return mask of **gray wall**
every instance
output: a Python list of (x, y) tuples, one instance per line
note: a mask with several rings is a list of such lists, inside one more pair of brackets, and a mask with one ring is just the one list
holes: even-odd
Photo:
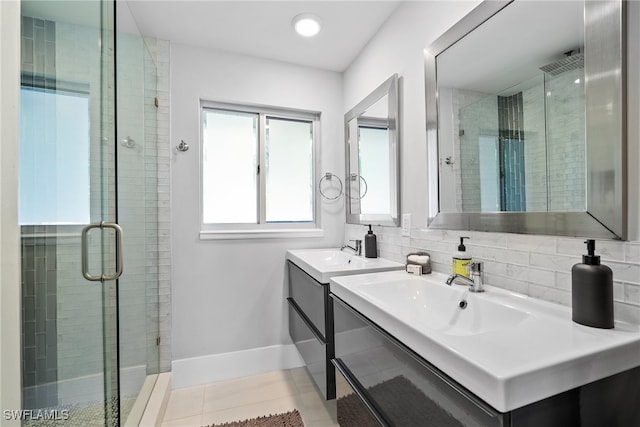
[[(227, 353), (290, 343), (286, 322), (284, 277), (286, 249), (294, 248), (338, 246), (342, 240), (344, 217), (343, 199), (330, 203), (321, 198), (320, 207), (320, 222), (325, 234), (323, 238), (214, 240), (200, 240), (200, 177), (199, 170), (200, 120), (199, 99), (273, 106), (321, 112), (321, 146), (318, 176), (325, 171), (341, 174), (344, 169), (343, 114), (341, 110), (342, 79), (338, 73), (296, 66), (278, 62), (171, 43), (171, 148), (183, 140), (189, 144), (190, 150), (182, 153), (172, 149), (171, 165), (172, 213), (172, 343), (173, 361), (220, 355)], [(209, 378), (209, 372), (202, 368), (200, 378)], [(259, 365), (259, 360), (249, 364)]]

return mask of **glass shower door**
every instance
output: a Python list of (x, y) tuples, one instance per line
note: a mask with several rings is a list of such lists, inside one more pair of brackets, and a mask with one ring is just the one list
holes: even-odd
[(159, 371), (159, 329), (158, 314), (159, 300), (158, 287), (159, 281), (158, 256), (160, 249), (158, 227), (158, 209), (159, 205), (158, 188), (157, 75), (153, 41), (142, 37), (129, 10), (126, 2), (116, 2), (116, 59), (117, 115), (118, 213), (118, 222), (124, 230), (124, 251), (126, 255), (126, 268), (119, 280), (119, 341), (120, 413), (122, 425), (135, 427), (139, 424)]
[(52, 420), (67, 421), (74, 425), (93, 426), (119, 426), (119, 410), (117, 278), (122, 256), (118, 241), (122, 236), (111, 227), (116, 221), (115, 95), (114, 2), (22, 1), (22, 41), (21, 128), (19, 167), (19, 215), (21, 227), (22, 272), (23, 408), (24, 425), (50, 425)]

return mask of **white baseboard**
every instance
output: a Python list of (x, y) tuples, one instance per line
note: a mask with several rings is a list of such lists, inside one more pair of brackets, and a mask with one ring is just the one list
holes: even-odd
[(278, 345), (247, 350), (176, 360), (172, 361), (172, 389), (180, 388), (209, 383), (233, 378), (237, 378), (277, 370), (289, 369), (305, 365), (294, 344), (287, 345)]

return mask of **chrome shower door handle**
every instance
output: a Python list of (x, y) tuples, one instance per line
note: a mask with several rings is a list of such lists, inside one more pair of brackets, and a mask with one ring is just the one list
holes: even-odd
[[(84, 278), (89, 281), (99, 281), (101, 282), (114, 280), (120, 277), (123, 271), (123, 230), (118, 224), (106, 222), (102, 222), (88, 225), (82, 229), (81, 239), (82, 255), (82, 273)], [(115, 272), (110, 275), (101, 274), (100, 276), (89, 274), (89, 265), (88, 244), (87, 239), (89, 231), (96, 228), (102, 229), (109, 228), (115, 230), (116, 246), (116, 261)]]
[(121, 227), (116, 223), (104, 222), (100, 223), (101, 228), (110, 228), (115, 231), (116, 245), (116, 263), (115, 270), (114, 274), (110, 275), (102, 275), (102, 281), (109, 281), (118, 279), (122, 275), (123, 271), (123, 231)]

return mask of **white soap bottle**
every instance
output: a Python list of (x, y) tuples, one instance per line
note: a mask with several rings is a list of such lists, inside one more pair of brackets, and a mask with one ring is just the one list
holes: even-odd
[(452, 264), (452, 274), (456, 275), (460, 275), (470, 279), (470, 273), (467, 267), (469, 263), (471, 263), (472, 257), (466, 252), (466, 248), (464, 244), (464, 239), (469, 239), (469, 237), (460, 237), (460, 243), (458, 247), (458, 251), (453, 255)]

